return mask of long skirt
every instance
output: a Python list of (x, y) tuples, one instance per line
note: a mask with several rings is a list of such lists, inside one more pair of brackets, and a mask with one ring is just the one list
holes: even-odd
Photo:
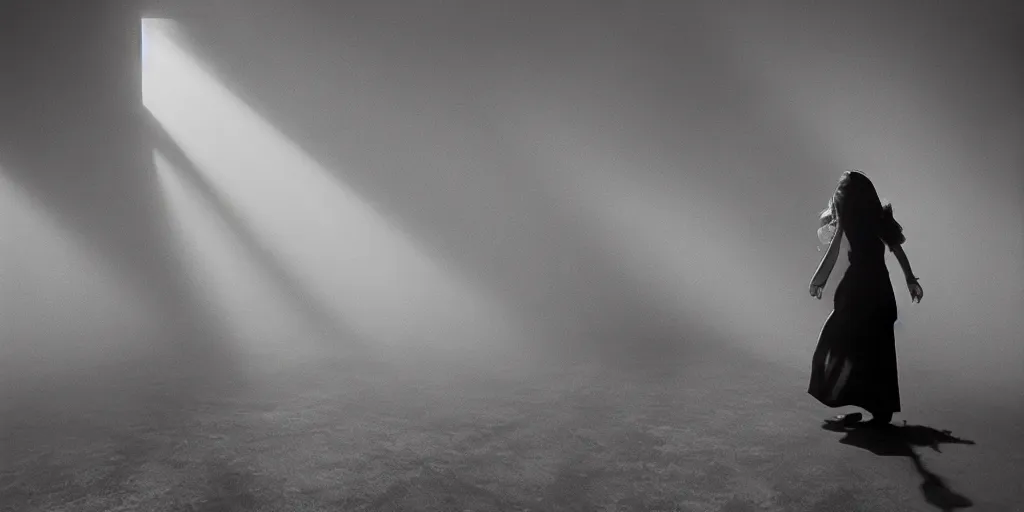
[(892, 413), (901, 411), (894, 329), (895, 316), (895, 301), (887, 274), (884, 283), (863, 279), (868, 276), (848, 272), (836, 290), (835, 307), (822, 329), (812, 362), (811, 376), (808, 392), (824, 405), (834, 408), (849, 406), (860, 407), (872, 413)]

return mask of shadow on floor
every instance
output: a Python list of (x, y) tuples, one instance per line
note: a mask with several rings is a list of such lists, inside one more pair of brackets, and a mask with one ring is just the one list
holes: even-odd
[(926, 501), (937, 508), (946, 511), (972, 507), (973, 503), (970, 499), (952, 490), (940, 476), (927, 469), (915, 447), (929, 448), (941, 454), (941, 444), (962, 444), (975, 445), (974, 441), (963, 439), (952, 435), (951, 431), (935, 429), (931, 427), (918, 425), (907, 425), (905, 421), (902, 425), (890, 425), (886, 427), (872, 427), (863, 423), (851, 426), (823, 425), (823, 429), (847, 434), (840, 440), (840, 443), (868, 450), (880, 456), (897, 456), (910, 458), (923, 481), (920, 487)]

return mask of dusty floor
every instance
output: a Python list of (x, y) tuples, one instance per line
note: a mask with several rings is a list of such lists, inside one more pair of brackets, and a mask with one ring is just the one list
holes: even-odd
[(307, 362), (272, 372), (252, 372), (242, 381), (187, 393), (140, 370), (112, 369), (68, 387), (35, 389), (37, 399), (10, 399), (4, 404), (0, 470), (0, 509), (14, 511), (311, 511), (315, 510), (536, 511), (883, 511), (950, 510), (973, 503), (973, 510), (1020, 511), (1020, 479), (1014, 477), (1020, 444), (1006, 445), (987, 418), (974, 423), (930, 417), (929, 428), (968, 428), (954, 433), (978, 444), (943, 444), (939, 452), (923, 446), (936, 440), (936, 430), (919, 426), (887, 434), (829, 432), (820, 427), (828, 413), (804, 394), (805, 375), (757, 362), (722, 361), (704, 361), (670, 375), (612, 375), (585, 364), (495, 375), (432, 364), (409, 366)]

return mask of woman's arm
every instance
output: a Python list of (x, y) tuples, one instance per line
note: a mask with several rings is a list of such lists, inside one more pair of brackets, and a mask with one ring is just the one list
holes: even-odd
[(905, 275), (907, 282), (913, 282), (917, 280), (912, 271), (907, 255), (901, 245), (890, 246), (890, 251), (894, 254), (902, 269)]
[(843, 229), (841, 223), (837, 228), (836, 232), (811, 281), (812, 285), (824, 286), (828, 279), (830, 274), (833, 269), (838, 257), (841, 245), (841, 241), (843, 236)]
[(919, 303), (923, 297), (923, 290), (916, 277), (913, 273), (908, 259), (901, 245), (897, 245), (890, 248), (898, 260), (905, 275), (908, 287), (912, 300)]

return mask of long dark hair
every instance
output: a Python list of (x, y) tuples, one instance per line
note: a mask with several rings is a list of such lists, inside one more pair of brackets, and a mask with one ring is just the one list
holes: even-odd
[(826, 208), (820, 213), (819, 218), (821, 227), (832, 226), (833, 230), (841, 220), (844, 228), (876, 233), (886, 244), (891, 247), (903, 244), (906, 240), (901, 225), (895, 220), (892, 205), (880, 199), (872, 182), (861, 171), (847, 170), (842, 175), (835, 191)]

